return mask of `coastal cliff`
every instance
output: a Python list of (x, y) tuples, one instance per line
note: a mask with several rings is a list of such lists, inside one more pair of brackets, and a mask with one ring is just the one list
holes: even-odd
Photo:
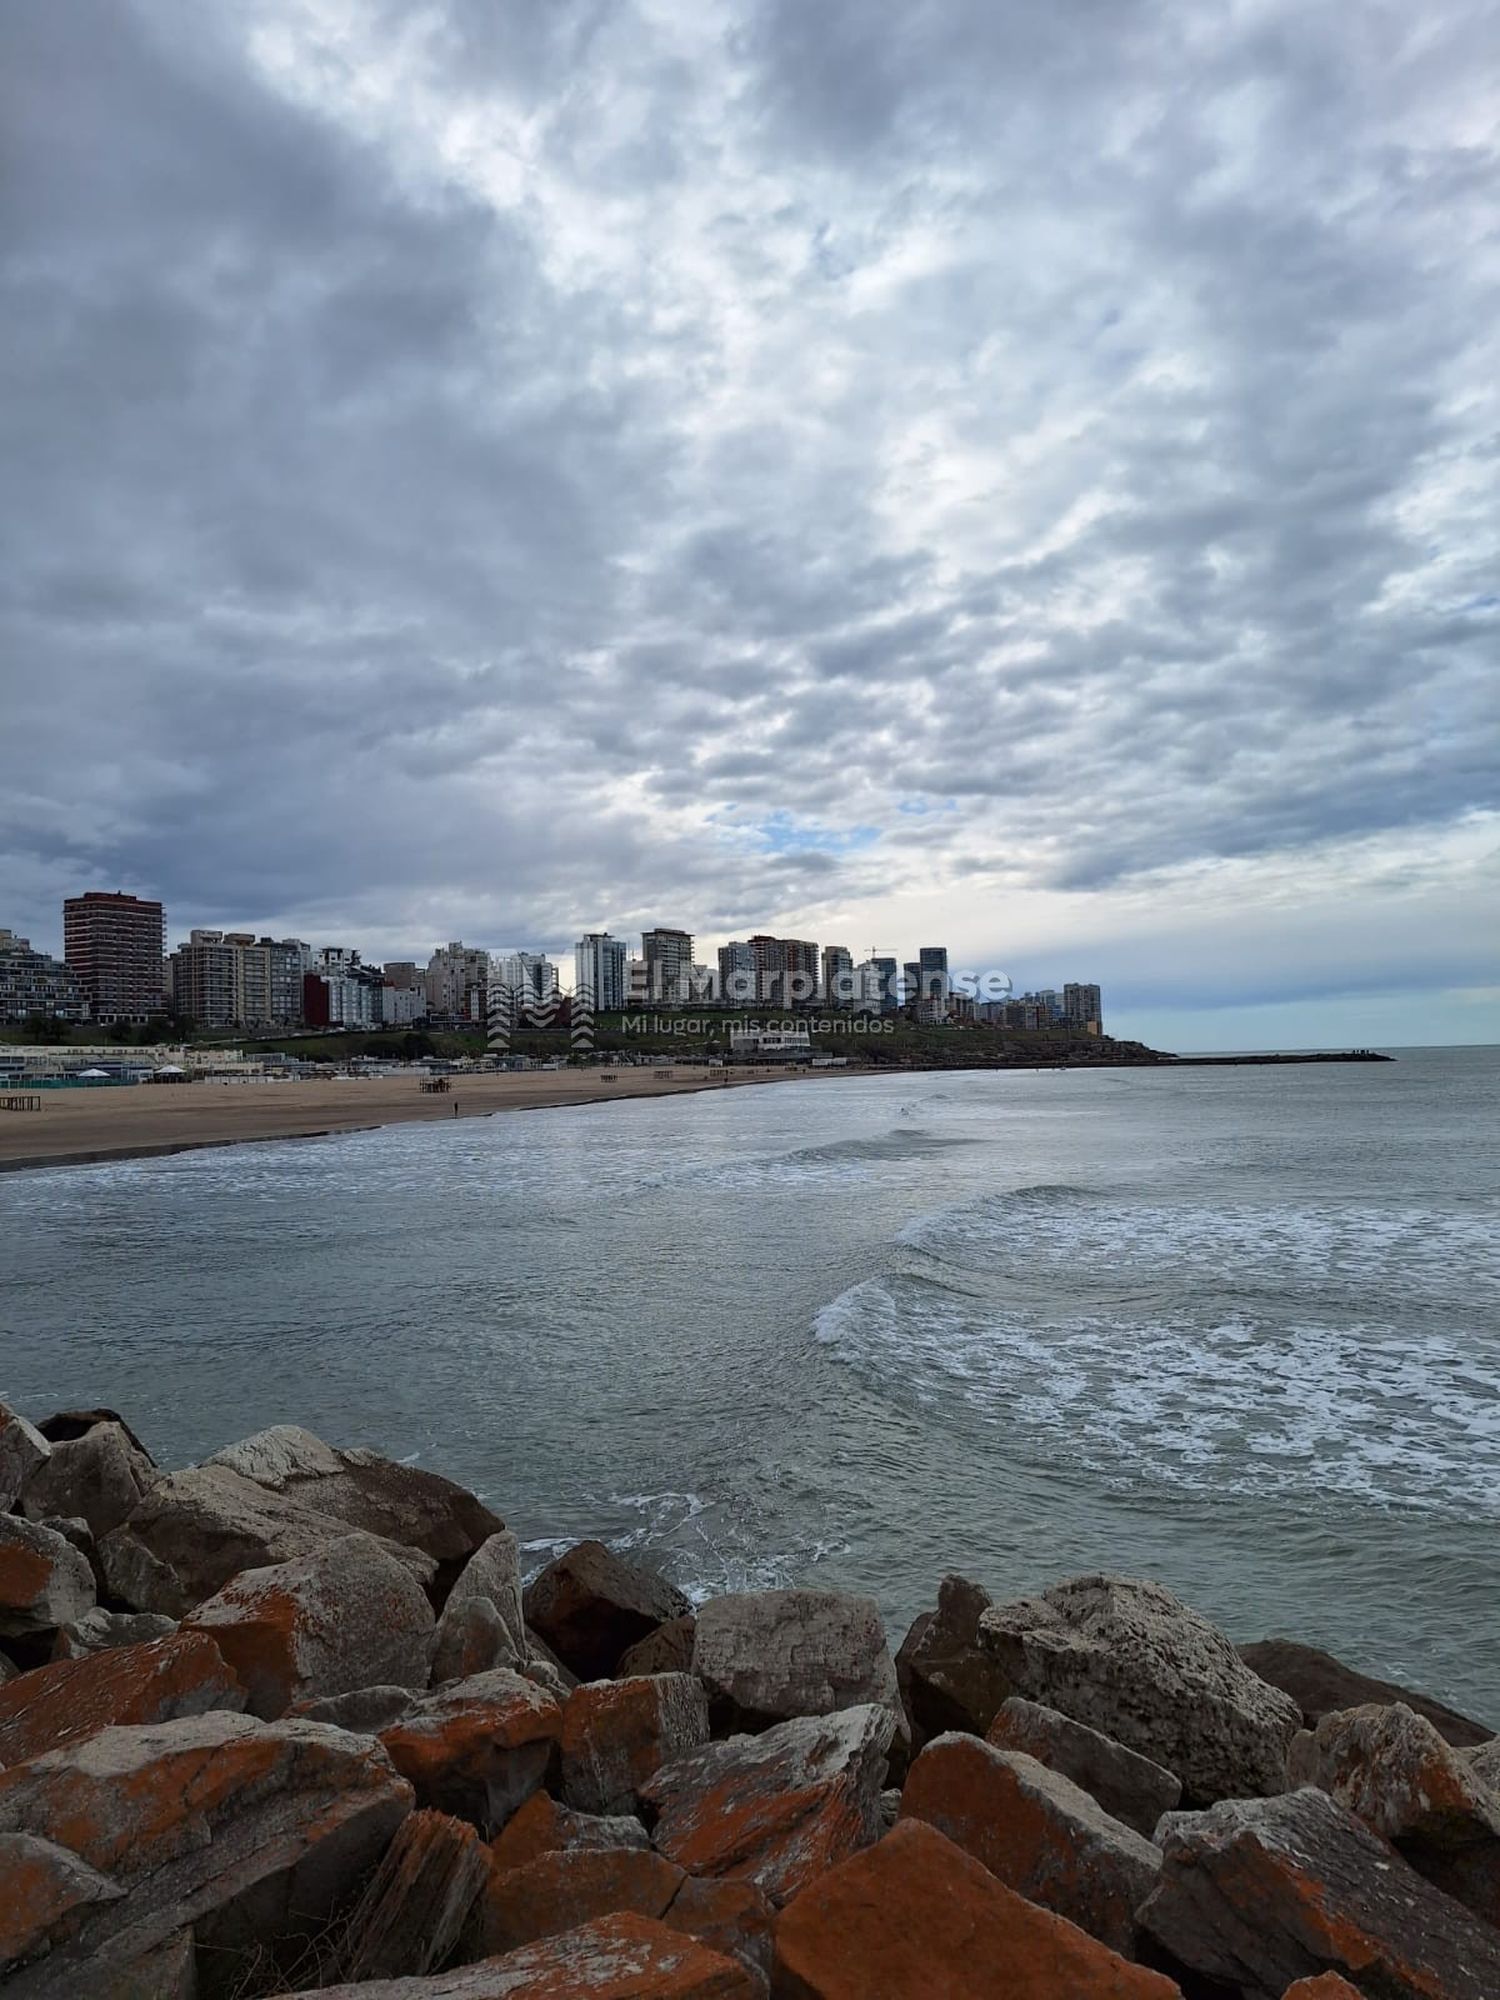
[(369, 2000), (752, 2000), (919, 2000), (990, 1995), (1045, 2000), (1495, 2000), (1500, 1993), (1500, 1742), (1485, 1725), (1286, 1639), (1242, 1649), (1157, 1583), (1095, 1574), (1007, 1603), (951, 1575), (893, 1653), (873, 1599), (817, 1589), (767, 1590), (690, 1602), (667, 1581), (596, 1542), (581, 1543), (525, 1581), (516, 1539), (480, 1499), (442, 1476), (280, 1426), (167, 1473), (113, 1411), (68, 1411), (35, 1423), (0, 1404), (0, 1994), (7, 2000), (233, 2000), (311, 1992)]

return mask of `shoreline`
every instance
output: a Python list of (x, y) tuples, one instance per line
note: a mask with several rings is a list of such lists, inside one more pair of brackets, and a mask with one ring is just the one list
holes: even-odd
[(816, 1069), (788, 1064), (727, 1071), (689, 1063), (651, 1069), (534, 1071), (453, 1076), (449, 1095), (419, 1095), (415, 1076), (254, 1082), (216, 1082), (45, 1092), (41, 1109), (0, 1115), (0, 1173), (110, 1164), (244, 1144), (326, 1138), (410, 1123), (441, 1123), (517, 1110), (543, 1109), (781, 1083), (858, 1077), (1080, 1070), (1170, 1071), (1185, 1068), (1392, 1060), (1365, 1052), (1192, 1057), (1123, 1062), (1018, 1062), (971, 1067), (925, 1064)]

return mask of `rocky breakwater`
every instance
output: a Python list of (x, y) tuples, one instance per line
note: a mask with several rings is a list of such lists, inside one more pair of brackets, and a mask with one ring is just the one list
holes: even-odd
[(951, 1576), (893, 1657), (871, 1600), (817, 1589), (758, 1592), (691, 1605), (667, 1582), (597, 1543), (580, 1544), (523, 1585), (515, 1539), (477, 1498), (443, 1478), (281, 1426), (182, 1471), (162, 1473), (120, 1417), (97, 1409), (30, 1422), (0, 1405), (0, 1996), (5, 2000), (233, 2000), (311, 1992), (353, 2000), (752, 2000), (1173, 2000), (1500, 2000), (1500, 1744), (1479, 1724), (1283, 1639), (1240, 1652), (1158, 1584), (1096, 1575), (1006, 1604)]

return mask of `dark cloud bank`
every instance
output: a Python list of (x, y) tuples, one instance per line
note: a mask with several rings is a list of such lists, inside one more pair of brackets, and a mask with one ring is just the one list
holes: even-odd
[(1410, 990), (1500, 985), (1486, 914), (1496, 840), (1500, 253), (1495, 236), (1500, 23), (1480, 0), (1423, 7), (914, 4), (354, 6), (350, 0), (65, 0), (10, 9), (0, 79), (4, 512), (2, 922), (55, 943), (62, 894), (116, 884), (163, 895), (172, 923), (247, 922), (397, 953), (450, 937), (559, 947), (585, 922), (684, 921), (709, 937), (763, 922), (911, 947), (930, 929), (970, 958), (1121, 979), (1138, 1007)]

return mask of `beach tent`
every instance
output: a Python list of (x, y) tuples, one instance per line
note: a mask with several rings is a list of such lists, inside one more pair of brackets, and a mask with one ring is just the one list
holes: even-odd
[(162, 1066), (155, 1071), (156, 1077), (180, 1077), (186, 1075), (186, 1071), (182, 1066), (168, 1064)]
[(78, 1073), (80, 1080), (108, 1080), (109, 1072), (100, 1068), (92, 1067)]

